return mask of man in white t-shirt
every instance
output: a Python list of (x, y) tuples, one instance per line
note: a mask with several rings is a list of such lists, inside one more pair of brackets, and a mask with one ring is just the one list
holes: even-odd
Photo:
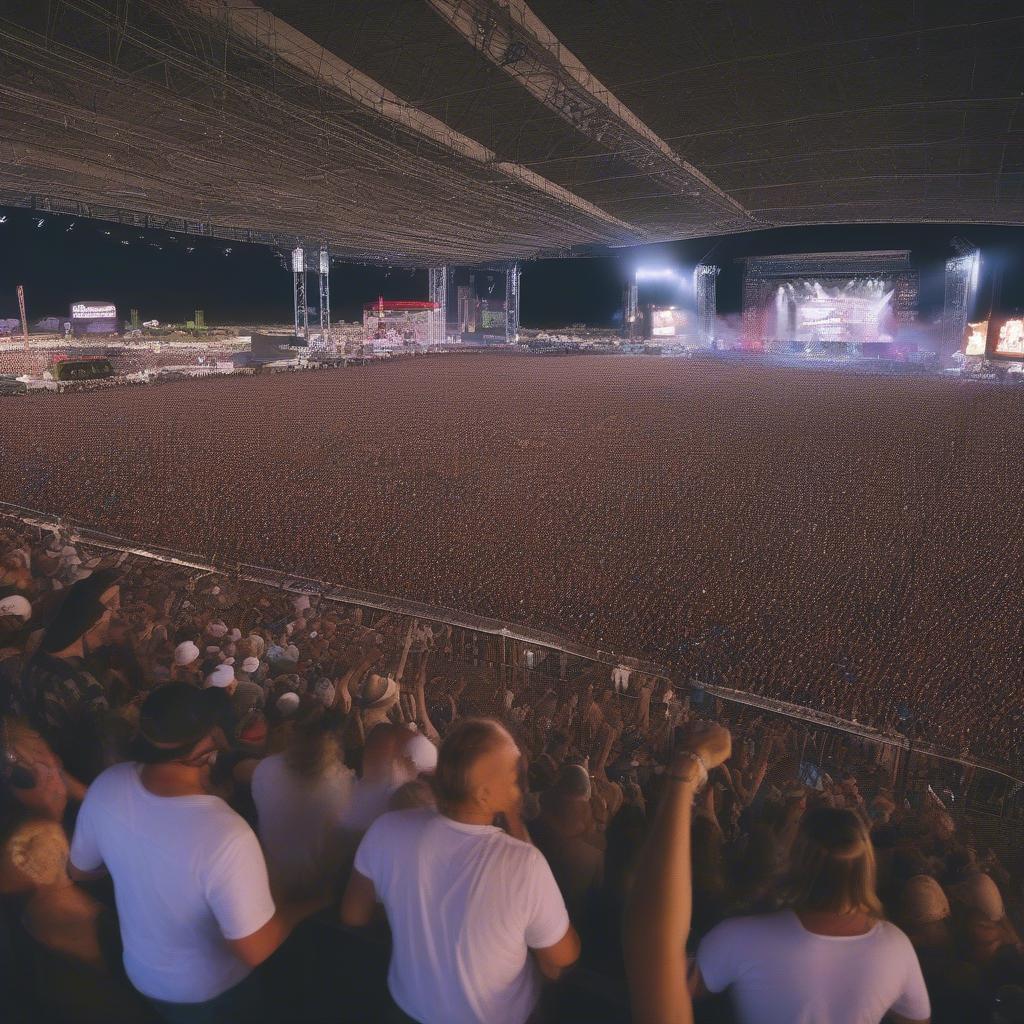
[(136, 755), (139, 762), (120, 763), (102, 772), (89, 789), (79, 814), (70, 852), (71, 876), (83, 881), (108, 871), (113, 879), (127, 974), (134, 986), (173, 1024), (195, 1020), (210, 1022), (260, 1020), (262, 1005), (252, 969), (272, 954), (312, 905), (275, 910), (261, 848), (249, 825), (219, 798), (206, 793), (203, 784), (207, 768), (223, 739), (218, 724), (225, 711), (225, 695), (217, 689), (201, 691), (185, 683), (171, 683), (153, 690), (141, 708)]
[[(356, 853), (355, 868), (342, 904), (342, 921), (353, 927), (370, 922), (377, 902), (383, 903), (392, 932), (393, 950), (388, 979), (390, 993), (401, 1011), (422, 1024), (523, 1024), (533, 1012), (540, 994), (541, 975), (554, 978), (579, 957), (579, 942), (552, 874), (540, 851), (530, 845), (519, 815), (522, 796), (519, 786), (520, 753), (510, 735), (496, 721), (473, 719), (458, 723), (441, 746), (435, 781), (439, 808), (385, 813), (368, 831)], [(509, 832), (493, 824), (498, 815), (504, 816)]]
[(697, 964), (704, 987), (715, 994), (731, 987), (739, 1021), (756, 1024), (876, 1024), (888, 1015), (895, 1021), (926, 1021), (930, 1015), (930, 1003), (917, 956), (908, 938), (899, 928), (884, 920), (875, 921), (866, 933), (853, 935), (823, 935), (806, 929), (795, 910), (788, 909), (776, 913), (725, 920), (705, 936), (698, 949)]

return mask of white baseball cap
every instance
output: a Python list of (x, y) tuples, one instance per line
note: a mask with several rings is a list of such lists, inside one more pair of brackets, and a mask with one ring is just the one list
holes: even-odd
[(6, 597), (0, 600), (0, 616), (11, 616), (20, 618), (24, 621), (28, 621), (32, 615), (32, 610), (30, 602), (23, 595), (14, 594)]
[(173, 657), (174, 664), (178, 666), (184, 666), (190, 664), (200, 657), (200, 651), (197, 645), (190, 639), (179, 644), (175, 649)]
[(235, 680), (233, 665), (225, 663), (218, 666), (211, 672), (207, 676), (205, 680), (205, 686), (222, 688), (230, 686)]

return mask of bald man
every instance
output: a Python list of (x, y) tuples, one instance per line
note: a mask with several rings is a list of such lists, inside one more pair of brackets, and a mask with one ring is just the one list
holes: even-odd
[[(439, 807), (386, 813), (370, 828), (357, 851), (354, 870), (342, 903), (341, 918), (349, 927), (369, 924), (378, 901), (384, 906), (394, 940), (388, 979), (390, 993), (401, 1013), (422, 1024), (523, 1024), (533, 1012), (540, 994), (541, 975), (554, 979), (579, 957), (580, 943), (544, 855), (530, 844), (520, 818), (520, 750), (503, 727), (490, 719), (471, 719), (458, 723), (440, 747), (435, 783)], [(494, 824), (501, 815), (510, 826), (507, 832)]]

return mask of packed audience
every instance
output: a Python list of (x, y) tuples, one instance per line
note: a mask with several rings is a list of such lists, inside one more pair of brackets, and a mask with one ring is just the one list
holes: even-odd
[(58, 534), (13, 526), (0, 535), (0, 798), (0, 985), (15, 1018), (45, 1021), (419, 1021), (423, 1022), (634, 1021), (841, 1021), (1024, 1021), (1024, 950), (1017, 928), (1022, 906), (1020, 845), (966, 809), (972, 773), (938, 762), (926, 777), (898, 777), (882, 746), (807, 729), (649, 676), (459, 630), (92, 549)]
[(1018, 692), (1024, 522), (1020, 452), (1024, 446), (1024, 392), (930, 377), (914, 379), (692, 360), (463, 355), (276, 377), (178, 382), (85, 395), (32, 395), (4, 405), (7, 457), (0, 466), (0, 488), (7, 500), (138, 541), (289, 572), (547, 630), (597, 648), (666, 665), (676, 676), (766, 695), (985, 758), (1020, 763), (1024, 715)]

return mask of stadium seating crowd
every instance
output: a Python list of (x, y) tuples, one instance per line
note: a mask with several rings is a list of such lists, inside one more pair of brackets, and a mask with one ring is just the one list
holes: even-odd
[(1024, 1021), (1024, 950), (1014, 924), (1021, 910), (1019, 849), (984, 844), (961, 804), (968, 775), (955, 766), (901, 785), (882, 747), (845, 737), (817, 753), (803, 726), (674, 689), (667, 680), (520, 646), (502, 658), (498, 639), (131, 557), (113, 556), (43, 531), (11, 527), (0, 538), (0, 695), (3, 713), (0, 854), (4, 1005), (24, 1008), (21, 1019), (48, 1021), (509, 1021), (629, 1020), (679, 1020), (688, 979), (699, 1021), (882, 1021)]

